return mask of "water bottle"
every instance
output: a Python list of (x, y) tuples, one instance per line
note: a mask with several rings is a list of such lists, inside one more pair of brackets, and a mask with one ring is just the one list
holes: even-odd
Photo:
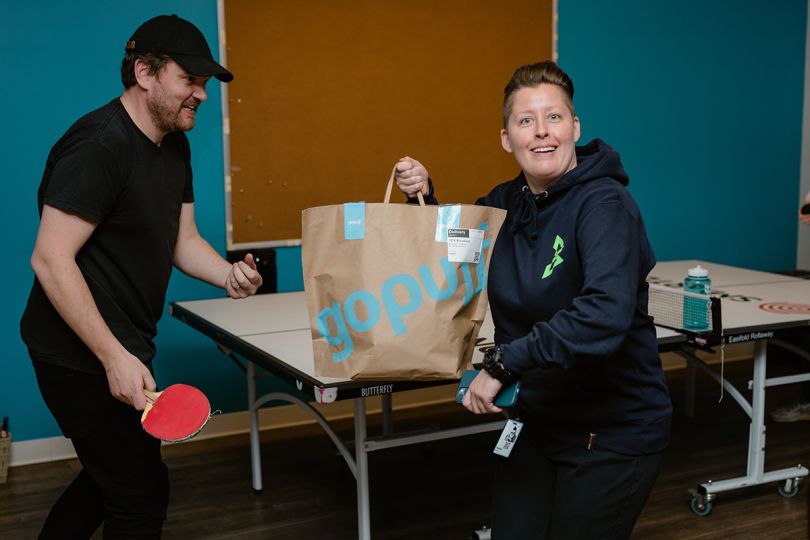
[[(685, 296), (683, 304), (683, 324), (685, 329), (698, 332), (709, 330), (709, 314), (710, 300)], [(707, 296), (711, 294), (711, 281), (708, 275), (708, 270), (699, 265), (688, 270), (688, 274), (684, 280), (684, 290), (690, 293), (694, 293)]]

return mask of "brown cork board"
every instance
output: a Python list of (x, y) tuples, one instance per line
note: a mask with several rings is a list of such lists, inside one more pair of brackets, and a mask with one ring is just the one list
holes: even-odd
[(228, 87), (231, 181), (231, 216), (234, 244), (300, 239), (301, 210), (309, 207), (355, 201), (380, 202), (394, 161), (406, 154), (417, 158), (430, 170), (441, 203), (471, 203), (498, 182), (514, 177), (519, 168), (500, 145), (502, 89), (518, 65), (552, 58), (552, 1), (431, 0), (225, 0), (225, 33), (228, 67), (236, 76)]

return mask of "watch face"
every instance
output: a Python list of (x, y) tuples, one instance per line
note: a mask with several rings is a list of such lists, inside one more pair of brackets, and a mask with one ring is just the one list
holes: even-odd
[(493, 365), (496, 361), (497, 352), (495, 346), (486, 351), (484, 356), (483, 363), (487, 371), (490, 371)]
[(511, 375), (502, 363), (502, 351), (499, 346), (494, 346), (487, 351), (484, 356), (483, 363), (484, 370), (488, 372), (492, 377), (504, 383), (511, 379)]
[(484, 354), (483, 365), (484, 369), (492, 376), (498, 379), (501, 375), (503, 370), (498, 361), (499, 356), (497, 347), (492, 347)]

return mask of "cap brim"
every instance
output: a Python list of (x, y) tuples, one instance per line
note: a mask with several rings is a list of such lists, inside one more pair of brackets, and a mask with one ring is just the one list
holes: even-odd
[(233, 74), (212, 59), (204, 56), (195, 55), (169, 54), (170, 57), (187, 72), (194, 75), (205, 76), (212, 76), (223, 82), (231, 82), (233, 79)]

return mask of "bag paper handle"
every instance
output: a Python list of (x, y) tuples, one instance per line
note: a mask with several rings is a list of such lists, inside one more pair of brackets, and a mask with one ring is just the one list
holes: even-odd
[[(396, 164), (391, 173), (388, 183), (383, 203), (385, 204), (389, 204), (393, 186), (396, 169)], [(420, 206), (424, 207), (425, 205), (424, 198), (420, 189), (420, 191), (417, 194), (418, 201)]]

